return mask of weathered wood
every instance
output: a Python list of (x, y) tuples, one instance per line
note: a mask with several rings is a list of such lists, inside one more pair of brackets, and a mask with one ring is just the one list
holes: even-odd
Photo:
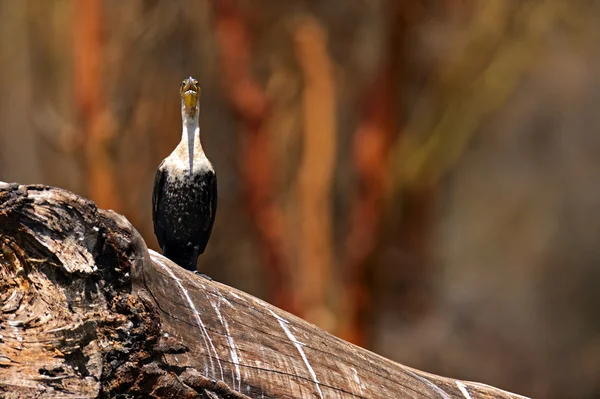
[(98, 210), (94, 203), (61, 189), (0, 183), (0, 396), (8, 398), (94, 398), (98, 397), (261, 398), (515, 398), (519, 396), (486, 385), (440, 377), (403, 366), (339, 339), (300, 319), (243, 292), (184, 270), (147, 247), (141, 237), (125, 218), (111, 211)]

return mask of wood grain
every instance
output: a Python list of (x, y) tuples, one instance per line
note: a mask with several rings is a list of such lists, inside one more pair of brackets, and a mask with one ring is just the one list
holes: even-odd
[(335, 337), (300, 319), (250, 295), (183, 269), (154, 251), (148, 251), (143, 240), (125, 218), (111, 211), (98, 210), (92, 202), (61, 189), (0, 183), (0, 396), (8, 398), (94, 398), (98, 397), (209, 398), (514, 398), (521, 397), (486, 385), (441, 377), (406, 367)]

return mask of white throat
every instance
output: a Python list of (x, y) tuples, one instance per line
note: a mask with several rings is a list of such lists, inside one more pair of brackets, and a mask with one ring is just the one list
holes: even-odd
[(191, 118), (184, 116), (183, 121), (182, 138), (179, 145), (186, 154), (188, 159), (190, 172), (193, 172), (194, 168), (194, 158), (201, 154), (204, 155), (204, 154), (200, 139), (200, 130), (197, 115), (195, 118)]
[(200, 130), (197, 116), (194, 118), (187, 117), (184, 113), (183, 118), (182, 134), (181, 141), (169, 157), (165, 160), (169, 167), (173, 172), (175, 178), (182, 178), (207, 169), (213, 169), (203, 150), (200, 138)]

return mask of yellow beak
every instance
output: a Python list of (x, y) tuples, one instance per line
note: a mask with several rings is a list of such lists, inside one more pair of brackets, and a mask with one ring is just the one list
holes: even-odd
[(198, 100), (198, 94), (196, 91), (192, 90), (188, 90), (183, 93), (184, 102), (186, 107), (189, 108), (195, 108)]
[(200, 92), (200, 88), (197, 81), (193, 78), (189, 77), (182, 82), (181, 90), (181, 94), (185, 107), (189, 109), (193, 109), (197, 108)]

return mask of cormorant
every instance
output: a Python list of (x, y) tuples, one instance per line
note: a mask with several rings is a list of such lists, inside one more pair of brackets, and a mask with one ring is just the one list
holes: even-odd
[(197, 80), (190, 77), (182, 82), (180, 91), (183, 126), (181, 141), (171, 154), (161, 162), (156, 173), (153, 194), (153, 215), (154, 231), (164, 255), (179, 265), (195, 272), (198, 256), (203, 253), (211, 234), (217, 207), (217, 181), (214, 169), (204, 152), (200, 140), (199, 117), (200, 88)]

